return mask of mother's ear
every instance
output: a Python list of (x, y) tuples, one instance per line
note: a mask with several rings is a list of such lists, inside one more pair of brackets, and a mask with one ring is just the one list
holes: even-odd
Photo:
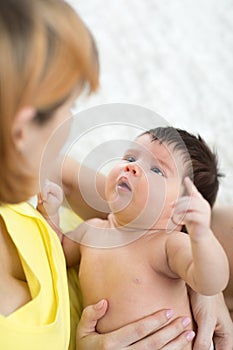
[(36, 109), (33, 107), (27, 106), (29, 107), (25, 107), (18, 112), (13, 123), (12, 132), (12, 136), (15, 146), (20, 152), (23, 151), (25, 144), (26, 146), (26, 141), (28, 133), (30, 130), (29, 126), (36, 113)]

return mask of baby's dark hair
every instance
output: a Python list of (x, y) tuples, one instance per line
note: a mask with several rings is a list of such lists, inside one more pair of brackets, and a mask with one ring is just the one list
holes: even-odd
[(206, 143), (200, 136), (201, 135), (196, 136), (187, 132), (188, 131), (168, 126), (170, 127), (159, 127), (146, 131), (141, 135), (149, 134), (153, 141), (158, 141), (162, 144), (164, 141), (168, 146), (172, 145), (174, 150), (181, 152), (185, 165), (185, 176), (190, 176), (198, 190), (209, 203), (211, 207), (212, 207), (216, 199), (219, 187), (219, 178), (223, 176), (218, 169), (218, 161), (216, 152), (212, 151)]

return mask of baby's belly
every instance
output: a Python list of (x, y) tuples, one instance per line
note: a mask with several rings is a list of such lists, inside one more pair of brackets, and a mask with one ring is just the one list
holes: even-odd
[[(164, 309), (173, 309), (175, 313), (175, 316), (191, 316), (188, 299), (186, 293), (179, 288), (181, 293), (176, 297), (178, 293), (176, 291), (174, 294), (170, 292), (163, 292), (161, 286), (158, 288), (153, 288), (153, 286), (135, 286), (135, 288), (131, 287), (125, 283), (125, 288), (117, 288), (117, 290), (108, 290), (108, 293), (102, 296), (108, 300), (109, 306), (108, 310), (105, 316), (98, 322), (97, 329), (100, 333), (105, 333), (114, 330), (134, 321), (142, 318), (155, 312), (156, 311)], [(173, 289), (177, 288), (170, 285), (169, 288)]]
[(161, 309), (173, 309), (175, 313), (174, 317), (179, 316), (191, 316), (186, 287), (183, 281), (166, 277), (157, 273), (151, 268), (147, 266), (139, 266), (130, 269), (122, 267), (119, 263), (113, 264), (104, 269), (104, 274), (97, 266), (101, 265), (100, 263), (95, 265), (91, 264), (88, 269), (86, 261), (83, 265), (84, 268), (80, 267), (80, 278), (81, 288), (83, 292), (83, 296), (84, 306), (90, 305), (104, 298), (108, 300), (108, 310), (104, 317), (99, 320), (97, 326), (98, 332), (103, 333), (112, 331)]

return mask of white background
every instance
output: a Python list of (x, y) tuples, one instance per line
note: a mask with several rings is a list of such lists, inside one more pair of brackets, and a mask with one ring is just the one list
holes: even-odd
[(91, 97), (78, 100), (76, 110), (80, 111), (89, 107), (106, 103), (121, 102), (135, 104), (151, 109), (160, 115), (173, 125), (194, 133), (200, 133), (211, 146), (217, 148), (220, 165), (220, 170), (227, 175), (222, 181), (218, 199), (219, 203), (232, 203), (233, 191), (233, 82), (233, 0), (116, 0), (69, 0), (68, 2), (76, 9), (95, 37), (99, 53), (101, 70), (99, 91)]

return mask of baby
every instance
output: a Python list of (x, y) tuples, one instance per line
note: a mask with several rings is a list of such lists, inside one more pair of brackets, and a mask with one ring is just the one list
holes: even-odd
[[(84, 222), (73, 231), (60, 237), (68, 266), (80, 264), (79, 274), (84, 306), (95, 303), (102, 299), (108, 300), (108, 311), (96, 326), (99, 333), (109, 332), (162, 308), (172, 308), (176, 316), (191, 314), (186, 284), (196, 291), (206, 295), (216, 294), (224, 289), (227, 284), (229, 275), (228, 261), (223, 249), (210, 229), (211, 207), (215, 200), (218, 189), (218, 174), (216, 157), (202, 139), (182, 130), (171, 127), (158, 127), (139, 135), (126, 151), (121, 161), (113, 167), (106, 179), (106, 197), (111, 211), (106, 220), (95, 218)], [(44, 188), (38, 208), (44, 216), (52, 218), (56, 221), (58, 217), (58, 209), (61, 203), (61, 188), (50, 182)], [(192, 349), (190, 343), (186, 349)], [(190, 330), (195, 325), (190, 323)], [(189, 179), (193, 176), (193, 182)], [(190, 322), (188, 318), (184, 322)]]

